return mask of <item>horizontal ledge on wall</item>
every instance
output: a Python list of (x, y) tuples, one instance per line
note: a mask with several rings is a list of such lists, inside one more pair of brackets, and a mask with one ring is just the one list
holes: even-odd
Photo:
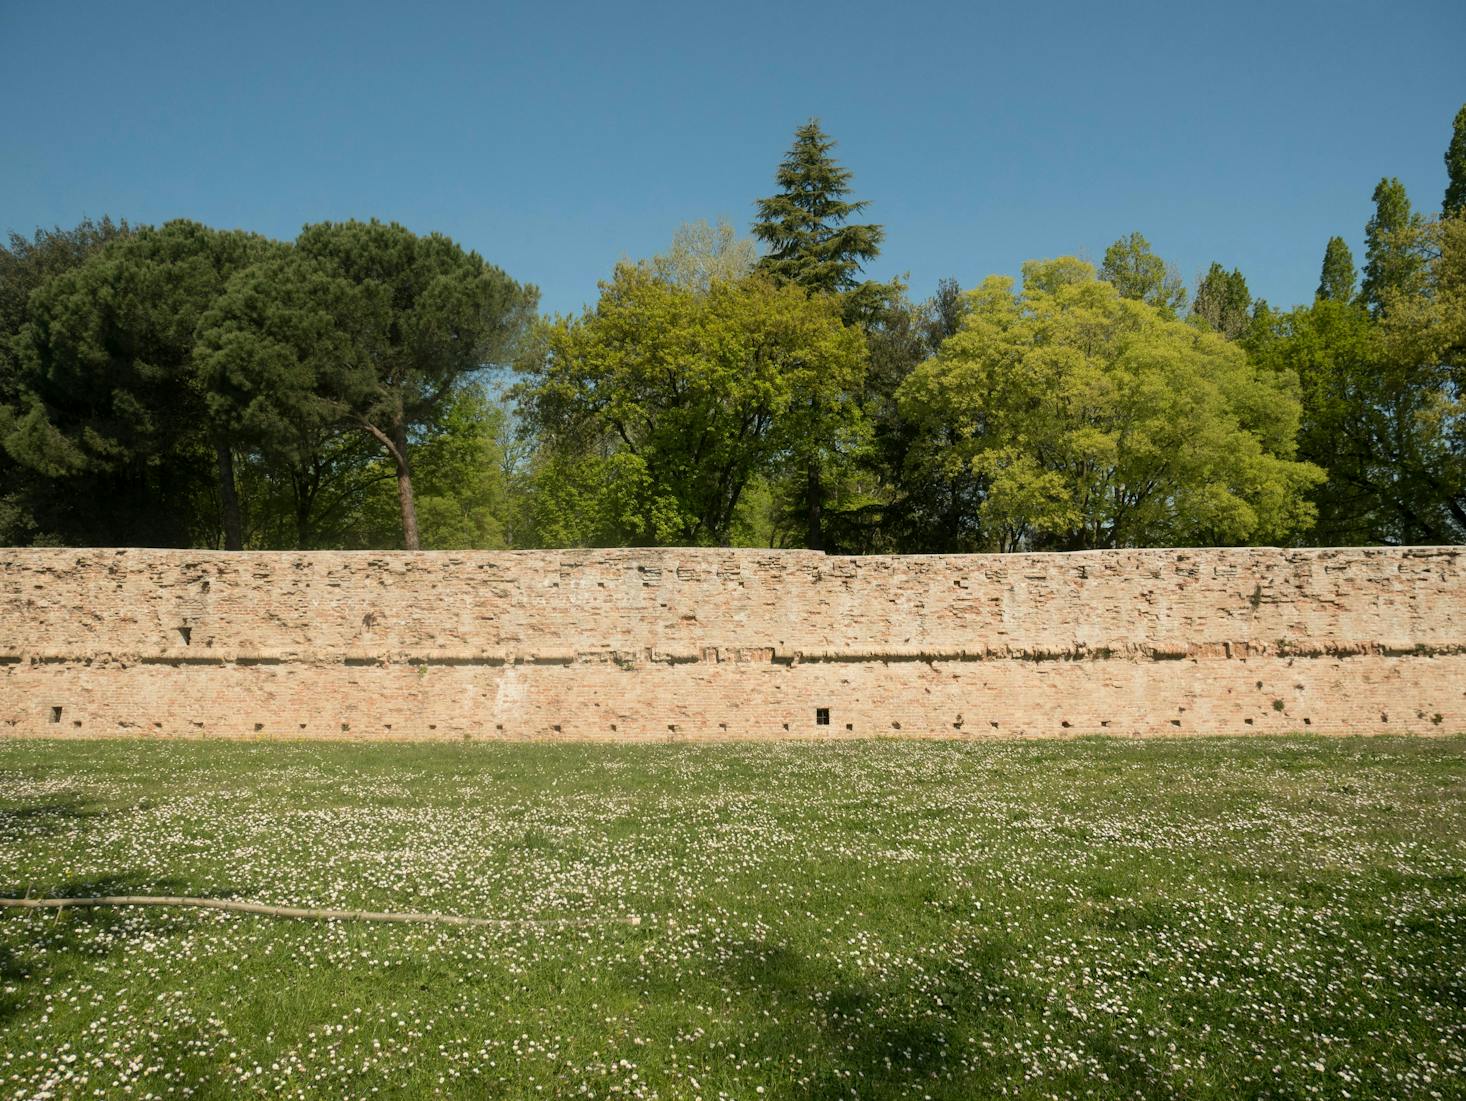
[(1242, 660), (1252, 657), (1317, 659), (1365, 656), (1400, 657), (1433, 657), (1466, 654), (1466, 641), (1434, 642), (1393, 641), (1296, 643), (1283, 640), (1272, 643), (1249, 641), (1179, 644), (1128, 643), (1117, 646), (1026, 647), (1001, 646), (969, 648), (787, 649), (769, 646), (705, 647), (696, 653), (649, 650), (554, 650), (529, 654), (494, 652), (474, 653), (454, 652), (322, 653), (307, 651), (125, 654), (109, 652), (87, 653), (41, 652), (0, 654), (0, 666), (35, 665), (265, 666), (430, 667), (473, 667), (615, 665), (627, 669), (656, 665), (715, 664), (770, 664), (786, 666), (822, 663), (865, 664), (1003, 662)]

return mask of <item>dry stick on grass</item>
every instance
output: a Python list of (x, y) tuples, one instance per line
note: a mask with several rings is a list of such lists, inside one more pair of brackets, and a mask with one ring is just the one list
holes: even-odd
[(425, 923), (512, 928), (525, 926), (584, 927), (607, 924), (641, 925), (641, 917), (634, 915), (621, 915), (583, 918), (501, 919), (426, 913), (396, 913), (287, 907), (254, 902), (181, 896), (98, 896), (69, 898), (0, 898), (0, 907), (59, 910), (76, 907), (192, 907), (297, 919), (370, 921), (404, 923)]

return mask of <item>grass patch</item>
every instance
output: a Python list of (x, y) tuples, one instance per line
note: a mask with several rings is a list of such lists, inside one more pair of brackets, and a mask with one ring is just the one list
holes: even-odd
[(661, 1098), (1452, 1097), (1466, 1078), (1466, 739), (1249, 739), (616, 746), (0, 741), (0, 893), (21, 894), (167, 893), (229, 896), (301, 906), (445, 912), (509, 918), (642, 914), (639, 927), (474, 929), (295, 922), (198, 911), (0, 912), (0, 1094), (16, 1097), (657, 1097)]

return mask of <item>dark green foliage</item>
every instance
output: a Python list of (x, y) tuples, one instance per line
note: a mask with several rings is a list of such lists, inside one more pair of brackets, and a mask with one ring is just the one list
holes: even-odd
[(867, 206), (867, 201), (849, 201), (851, 172), (837, 163), (831, 155), (835, 143), (825, 135), (815, 119), (797, 129), (795, 141), (775, 175), (780, 190), (776, 195), (758, 200), (753, 233), (769, 250), (757, 267), (777, 280), (792, 282), (814, 293), (846, 293), (861, 286), (862, 263), (878, 256), (884, 232), (880, 225), (847, 223)]
[(1235, 269), (1228, 274), (1218, 262), (1214, 262), (1197, 287), (1190, 317), (1202, 321), (1211, 329), (1232, 340), (1240, 339), (1247, 331), (1251, 321), (1252, 300), (1245, 279), (1240, 271)]
[(45, 517), (53, 505), (54, 487), (44, 475), (14, 460), (2, 445), (20, 411), (21, 385), (20, 351), (17, 338), (30, 317), (29, 298), (44, 283), (76, 268), (112, 240), (129, 233), (127, 222), (115, 223), (105, 216), (99, 223), (86, 218), (72, 229), (37, 230), (31, 239), (11, 232), (7, 246), (0, 246), (0, 545), (63, 540), (63, 534), (50, 530)]
[(1354, 300), (1357, 274), (1350, 250), (1342, 237), (1334, 236), (1328, 241), (1322, 265), (1320, 283), (1316, 293), (1316, 299), (1343, 302), (1350, 302)]
[(1366, 255), (1361, 293), (1362, 299), (1375, 314), (1384, 310), (1391, 295), (1407, 296), (1421, 291), (1426, 259), (1421, 248), (1424, 222), (1421, 216), (1412, 210), (1405, 188), (1397, 178), (1381, 179), (1373, 194), (1375, 212), (1365, 227)]
[(67, 486), (46, 525), (67, 541), (94, 542), (109, 532), (111, 542), (185, 545), (222, 531), (227, 545), (239, 546), (232, 445), (226, 425), (213, 416), (195, 352), (195, 326), (233, 274), (269, 250), (265, 239), (241, 232), (220, 232), (189, 221), (175, 221), (156, 229), (145, 227), (112, 242), (81, 265), (46, 282), (29, 297), (30, 317), (16, 341), (21, 389), (5, 443), (11, 455), (31, 470)]
[(344, 427), (368, 434), (390, 459), (396, 478), (403, 547), (417, 550), (421, 544), (411, 469), (412, 444), (439, 421), (459, 390), (477, 373), (512, 358), (518, 340), (533, 314), (537, 293), (440, 234), (418, 236), (401, 225), (372, 222), (321, 223), (304, 228), (289, 259), (246, 275), (222, 303), (206, 334), (213, 377), (245, 429), (257, 440), (273, 440), (298, 471), (318, 466), (322, 432)]
[(1455, 115), (1452, 137), (1444, 157), (1448, 180), (1443, 202), (1442, 213), (1447, 216), (1457, 215), (1466, 210), (1466, 104)]

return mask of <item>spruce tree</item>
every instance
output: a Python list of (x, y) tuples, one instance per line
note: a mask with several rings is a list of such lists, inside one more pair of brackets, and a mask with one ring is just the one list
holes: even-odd
[(1466, 210), (1466, 104), (1463, 104), (1455, 117), (1452, 138), (1444, 157), (1448, 179), (1443, 205), (1443, 215), (1454, 216)]
[(1316, 293), (1316, 300), (1348, 302), (1354, 298), (1357, 275), (1350, 250), (1342, 237), (1334, 236), (1328, 242), (1323, 260), (1320, 283)]
[(1398, 178), (1382, 178), (1372, 196), (1377, 210), (1366, 226), (1366, 258), (1360, 298), (1377, 314), (1384, 306), (1387, 298), (1393, 294), (1408, 294), (1418, 288), (1425, 269), (1425, 258), (1421, 249), (1424, 224), (1420, 215), (1412, 210), (1405, 188)]
[(758, 212), (752, 233), (769, 248), (758, 267), (778, 281), (795, 283), (814, 293), (844, 293), (861, 286), (862, 263), (878, 256), (884, 228), (871, 224), (848, 224), (848, 220), (866, 208), (868, 202), (849, 200), (851, 173), (830, 155), (835, 143), (822, 131), (817, 120), (813, 119), (797, 129), (794, 143), (775, 174), (780, 193), (757, 201)]

